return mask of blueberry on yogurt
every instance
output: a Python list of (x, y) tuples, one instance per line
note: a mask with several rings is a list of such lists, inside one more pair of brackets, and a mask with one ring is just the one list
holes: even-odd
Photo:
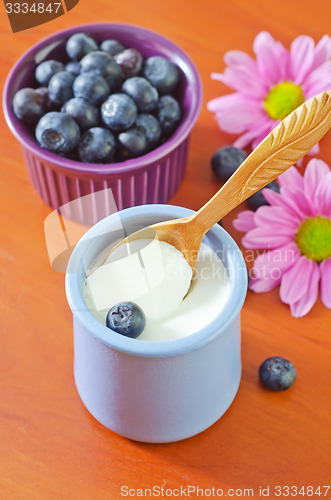
[(144, 330), (146, 322), (145, 315), (141, 308), (136, 304), (132, 302), (121, 302), (110, 309), (106, 318), (106, 326), (112, 330), (122, 335), (132, 338), (137, 338)]

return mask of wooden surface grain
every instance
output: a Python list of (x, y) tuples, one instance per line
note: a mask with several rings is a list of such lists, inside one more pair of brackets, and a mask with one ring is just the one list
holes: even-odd
[[(1, 136), (0, 287), (1, 292), (0, 311), (1, 332), (0, 357), (0, 500), (121, 499), (121, 485), (133, 488), (133, 498), (139, 498), (137, 489), (162, 486), (173, 489), (193, 485), (202, 489), (222, 488), (230, 496), (227, 488), (254, 489), (254, 497), (259, 497), (259, 486), (270, 487), (269, 498), (276, 498), (275, 486), (326, 486), (331, 484), (331, 400), (330, 377), (331, 355), (331, 313), (319, 302), (304, 319), (291, 318), (288, 307), (279, 300), (278, 290), (265, 294), (248, 293), (242, 315), (242, 345), (243, 373), (239, 392), (228, 412), (213, 426), (198, 436), (174, 444), (152, 445), (131, 442), (109, 431), (91, 417), (79, 399), (73, 380), (72, 318), (64, 294), (64, 275), (51, 270), (44, 240), (43, 223), (50, 210), (32, 189), (19, 146), (0, 115)], [(311, 35), (317, 41), (329, 30), (330, 6), (323, 1), (280, 0), (276, 3), (260, 0), (194, 1), (126, 0), (122, 2), (103, 0), (80, 0), (79, 4), (64, 16), (37, 28), (12, 34), (2, 5), (0, 31), (1, 87), (10, 68), (20, 55), (41, 38), (60, 29), (82, 23), (108, 21), (133, 23), (158, 31), (172, 39), (187, 51), (198, 67), (204, 86), (204, 100), (200, 116), (192, 134), (187, 173), (183, 184), (171, 202), (198, 210), (222, 185), (212, 174), (209, 164), (210, 157), (217, 148), (231, 142), (232, 137), (219, 131), (211, 114), (206, 109), (206, 101), (229, 91), (223, 84), (210, 80), (210, 72), (224, 70), (223, 55), (229, 49), (240, 49), (252, 53), (252, 42), (258, 31), (267, 30), (288, 47), (292, 39), (301, 34)], [(286, 393), (274, 394), (263, 390), (258, 383), (257, 372), (260, 362), (272, 355), (281, 355), (290, 359), (296, 366), (298, 375), (294, 386)], [(320, 157), (331, 165), (331, 132), (322, 140)], [(240, 236), (232, 227), (232, 214), (224, 219), (224, 227), (240, 242)], [(191, 493), (190, 498), (199, 498), (202, 494)]]

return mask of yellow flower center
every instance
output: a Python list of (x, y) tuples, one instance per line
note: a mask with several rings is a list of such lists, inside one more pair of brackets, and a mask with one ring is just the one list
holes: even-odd
[(320, 262), (331, 257), (331, 220), (328, 218), (318, 216), (314, 218), (308, 218), (302, 222), (298, 229), (296, 236), (296, 244), (303, 255), (310, 259)]
[(290, 113), (305, 101), (304, 95), (300, 86), (286, 81), (273, 87), (264, 100), (264, 106), (269, 116), (275, 120), (282, 120)]

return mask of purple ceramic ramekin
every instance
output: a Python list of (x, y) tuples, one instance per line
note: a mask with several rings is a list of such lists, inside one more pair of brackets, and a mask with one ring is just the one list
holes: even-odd
[[(44, 201), (50, 206), (56, 209), (75, 199), (79, 199), (91, 193), (104, 191), (105, 199), (93, 221), (84, 220), (84, 213), (86, 206), (80, 212), (83, 218), (80, 222), (95, 222), (108, 214), (107, 209), (109, 204), (108, 193), (111, 188), (118, 210), (137, 205), (155, 203), (166, 203), (177, 190), (183, 178), (186, 166), (189, 135), (198, 117), (202, 99), (202, 86), (196, 67), (186, 53), (171, 41), (158, 34), (140, 27), (131, 25), (106, 23), (77, 26), (51, 35), (35, 45), (20, 58), (12, 69), (5, 83), (3, 98), (4, 113), (9, 127), (21, 144), (29, 174), (34, 187)], [(34, 75), (36, 66), (45, 59), (66, 60), (65, 43), (70, 36), (78, 32), (88, 33), (99, 42), (107, 38), (117, 39), (127, 47), (134, 47), (146, 57), (153, 55), (163, 55), (180, 67), (180, 80), (176, 97), (181, 102), (182, 114), (181, 123), (171, 137), (162, 145), (145, 155), (119, 163), (107, 164), (86, 164), (59, 156), (40, 147), (36, 141), (33, 132), (14, 115), (12, 105), (14, 94), (23, 87), (37, 87)]]

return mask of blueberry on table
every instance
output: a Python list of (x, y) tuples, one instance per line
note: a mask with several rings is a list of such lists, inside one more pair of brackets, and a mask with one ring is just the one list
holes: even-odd
[(132, 77), (137, 75), (141, 72), (143, 61), (143, 57), (140, 52), (132, 48), (123, 50), (114, 56), (115, 61), (120, 65), (125, 78)]
[[(247, 201), (249, 207), (253, 210), (257, 210), (260, 206), (269, 205), (261, 190), (259, 190), (248, 198)], [(280, 188), (278, 182), (274, 180), (264, 187), (279, 193), (280, 192)]]
[(108, 53), (101, 51), (96, 51), (88, 53), (81, 61), (81, 72), (93, 72), (98, 75), (102, 76), (106, 81), (109, 86), (111, 92), (115, 90), (120, 86), (123, 79), (123, 75), (121, 67), (117, 63)]
[(292, 363), (286, 359), (279, 356), (275, 356), (267, 359), (263, 362), (259, 368), (259, 377), (263, 386), (271, 390), (276, 391), (282, 391), (286, 390), (292, 386), (295, 380), (296, 376), (296, 370)]
[(101, 105), (101, 116), (102, 120), (107, 127), (114, 131), (123, 131), (131, 127), (135, 122), (137, 115), (137, 108), (133, 100), (128, 95), (121, 93), (116, 93), (109, 96), (107, 100)]
[(91, 102), (79, 97), (74, 97), (65, 103), (61, 109), (61, 111), (71, 116), (78, 124), (81, 130), (85, 130), (89, 128), (97, 126), (99, 123), (99, 111), (97, 107)]
[(55, 153), (64, 154), (71, 152), (77, 147), (80, 139), (80, 130), (78, 125), (72, 117), (64, 113), (52, 111), (44, 115), (38, 122), (35, 133), (38, 143), (43, 147)]
[(143, 331), (145, 327), (146, 321), (144, 313), (140, 307), (134, 303), (130, 302), (122, 302), (111, 308), (106, 317), (106, 326), (116, 332), (125, 336), (132, 338), (137, 338)]
[(47, 60), (42, 62), (36, 67), (35, 74), (36, 79), (41, 86), (47, 86), (50, 80), (53, 75), (60, 71), (65, 71), (64, 63), (54, 60)]
[(17, 118), (27, 123), (35, 123), (41, 118), (44, 113), (44, 96), (39, 93), (34, 89), (29, 88), (23, 88), (15, 93), (13, 100), (13, 110)]
[(100, 49), (108, 54), (113, 57), (114, 56), (120, 52), (124, 51), (125, 47), (118, 41), (114, 39), (107, 39), (102, 42), (100, 46)]
[(231, 176), (243, 162), (248, 155), (244, 151), (233, 146), (225, 146), (218, 149), (214, 154), (211, 159), (211, 166), (213, 171), (218, 178), (223, 181), (227, 181)]
[(157, 119), (153, 115), (149, 114), (142, 113), (137, 116), (135, 125), (142, 130), (146, 136), (148, 148), (151, 148), (157, 144), (161, 136), (162, 131), (159, 123)]
[(57, 104), (64, 104), (65, 102), (73, 97), (73, 92), (72, 87), (75, 77), (73, 74), (66, 71), (59, 71), (52, 76), (50, 80), (48, 85), (49, 95), (50, 100)]
[(181, 111), (179, 103), (176, 99), (169, 95), (161, 96), (158, 103), (158, 111), (157, 116), (162, 129), (162, 131), (165, 135), (169, 135), (175, 130), (179, 123), (181, 116)]
[(69, 38), (66, 44), (66, 48), (67, 54), (72, 60), (79, 61), (83, 57), (90, 52), (98, 50), (98, 46), (94, 39), (87, 35), (83, 33), (76, 33)]
[(168, 94), (172, 92), (178, 84), (179, 78), (179, 71), (177, 66), (167, 59), (161, 56), (153, 56), (146, 59), (144, 65), (143, 74), (158, 91), (160, 95)]
[(105, 79), (101, 76), (93, 72), (85, 72), (87, 73), (82, 73), (76, 77), (73, 83), (73, 93), (75, 97), (82, 98), (92, 102), (94, 104), (99, 104), (105, 100), (109, 94), (110, 90), (108, 85)]
[(70, 62), (66, 64), (65, 69), (66, 71), (71, 73), (76, 76), (78, 76), (79, 75), (81, 71), (81, 67), (80, 62), (76, 61), (70, 61)]
[(110, 163), (116, 151), (116, 143), (115, 138), (109, 130), (101, 127), (93, 127), (86, 131), (83, 136), (82, 136), (78, 146), (78, 153), (80, 160), (86, 163)]
[(152, 86), (149, 81), (142, 77), (136, 77), (138, 76), (129, 78), (123, 83), (122, 87), (122, 91), (131, 97), (135, 103), (139, 111), (148, 113), (153, 111), (156, 109), (158, 101), (158, 93), (155, 87)]
[(139, 156), (143, 154), (148, 150), (148, 144), (145, 133), (138, 127), (134, 127), (126, 131), (119, 133), (118, 138), (120, 148), (123, 158), (131, 158)]

